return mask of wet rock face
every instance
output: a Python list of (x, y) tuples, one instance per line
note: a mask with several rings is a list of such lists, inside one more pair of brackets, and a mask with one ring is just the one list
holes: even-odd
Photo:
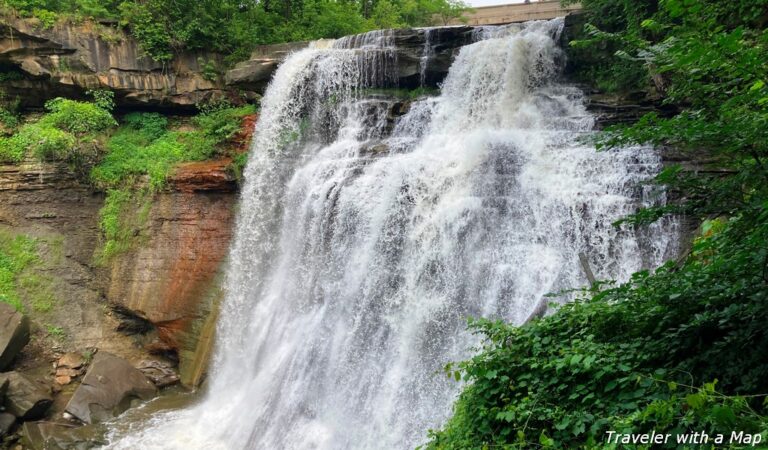
[(248, 60), (236, 64), (235, 67), (227, 71), (224, 78), (225, 82), (228, 86), (235, 87), (249, 91), (263, 93), (273, 74), (279, 65), (291, 52), (300, 50), (308, 46), (310, 42), (296, 42), (280, 44), (258, 46)]
[(107, 28), (118, 38), (107, 41), (102, 36), (103, 26), (87, 22), (80, 25), (61, 23), (45, 31), (35, 20), (5, 17), (0, 28), (0, 65), (12, 68), (23, 74), (23, 79), (4, 81), (4, 89), (12, 96), (18, 95), (25, 106), (38, 106), (54, 96), (82, 97), (87, 89), (108, 88), (116, 92), (116, 101), (123, 106), (143, 106), (190, 109), (197, 103), (227, 95), (223, 84), (204, 76), (201, 65), (210, 62), (221, 63), (221, 55), (203, 52), (186, 52), (179, 54), (169, 63), (164, 65), (144, 56), (137, 42), (119, 29)]
[(107, 293), (108, 301), (124, 312), (130, 312), (153, 326), (161, 342), (154, 349), (178, 355), (182, 380), (186, 384), (196, 384), (185, 375), (194, 368), (200, 336), (218, 294), (218, 280), (229, 245), (234, 219), (234, 208), (236, 201), (234, 180), (227, 170), (228, 160), (181, 164), (168, 181), (173, 191), (162, 193), (153, 201), (147, 225), (148, 241), (132, 251), (116, 257), (111, 266), (110, 284)]
[[(436, 87), (446, 76), (456, 51), (462, 46), (472, 42), (473, 27), (456, 26), (430, 29), (399, 29), (391, 31), (396, 53), (395, 57), (397, 73), (397, 87), (411, 89), (423, 85), (427, 87)], [(226, 74), (225, 78), (227, 86), (263, 92), (277, 67), (291, 51), (296, 51), (309, 46), (308, 42), (262, 46), (256, 49), (249, 60), (240, 63)]]
[(34, 381), (27, 377), (16, 372), (8, 372), (0, 374), (0, 385), (7, 383), (7, 389), (4, 404), (6, 412), (7, 412), (22, 420), (36, 420), (41, 419), (52, 404), (53, 400), (49, 392)]
[(404, 88), (416, 88), (422, 85), (434, 88), (445, 78), (452, 63), (456, 52), (459, 48), (472, 42), (473, 27), (461, 26), (429, 29), (399, 29), (394, 31), (394, 38), (397, 49), (398, 86)]
[(105, 352), (99, 352), (95, 357), (80, 385), (66, 407), (66, 412), (88, 424), (105, 421), (117, 416), (132, 406), (131, 402), (136, 399), (147, 400), (155, 396), (157, 392), (155, 386), (142, 372), (135, 368), (126, 360)]
[(8, 304), (0, 302), (0, 371), (5, 370), (28, 342), (30, 338), (30, 327), (28, 318), (17, 311)]

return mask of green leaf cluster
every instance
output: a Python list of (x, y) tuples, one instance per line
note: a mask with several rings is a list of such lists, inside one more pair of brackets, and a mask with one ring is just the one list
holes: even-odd
[(0, 137), (0, 162), (18, 163), (29, 155), (42, 160), (55, 160), (75, 162), (82, 164), (97, 157), (97, 151), (92, 144), (95, 134), (104, 132), (117, 125), (110, 112), (91, 103), (59, 98), (46, 102), (46, 113), (36, 121), (25, 124), (9, 137)]

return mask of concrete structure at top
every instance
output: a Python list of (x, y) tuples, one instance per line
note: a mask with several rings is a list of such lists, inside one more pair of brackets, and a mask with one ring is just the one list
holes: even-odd
[(496, 25), (533, 20), (545, 20), (565, 16), (571, 12), (580, 10), (581, 6), (577, 4), (562, 6), (560, 0), (546, 0), (530, 3), (523, 3), (477, 7), (464, 15), (466, 22), (454, 20), (448, 24), (457, 25), (465, 24), (471, 26)]

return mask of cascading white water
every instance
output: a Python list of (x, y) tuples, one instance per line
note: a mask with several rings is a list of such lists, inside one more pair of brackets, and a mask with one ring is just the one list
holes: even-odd
[(585, 252), (599, 278), (626, 279), (634, 270), (659, 264), (674, 246), (673, 224), (661, 224), (644, 234), (617, 230), (610, 224), (649, 198), (648, 188), (637, 187), (661, 167), (658, 156), (646, 147), (599, 153), (577, 139), (593, 128), (593, 118), (583, 109), (580, 90), (557, 83), (560, 20), (483, 31), (476, 42), (461, 48), (438, 96), (416, 101), (392, 124), (393, 102), (366, 92), (366, 88), (391, 80), (395, 61), (387, 33), (346, 39), (326, 49), (312, 48), (293, 54), (279, 69), (265, 95), (246, 177), (219, 327), (215, 362), (204, 399), (192, 408), (158, 415), (140, 429), (112, 435), (113, 448), (389, 449), (414, 447), (447, 418), (459, 386), (440, 373), (443, 364), (466, 357), (477, 340), (465, 330), (467, 316), (499, 317), (520, 324), (548, 293), (586, 285), (577, 254)]

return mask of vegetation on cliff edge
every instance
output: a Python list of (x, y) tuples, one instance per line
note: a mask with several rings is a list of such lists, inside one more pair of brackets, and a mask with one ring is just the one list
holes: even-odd
[(37, 18), (43, 27), (49, 28), (62, 18), (80, 19), (115, 20), (127, 27), (140, 44), (145, 53), (159, 61), (168, 61), (181, 49), (204, 49), (217, 51), (229, 55), (230, 62), (246, 59), (256, 45), (263, 44), (339, 37), (375, 29), (442, 24), (449, 19), (460, 17), (467, 6), (459, 0), (359, 0), (347, 1), (325, 0), (270, 0), (258, 2), (245, 2), (230, 0), (215, 1), (169, 0), (112, 0), (106, 1), (82, 0), (0, 0), (0, 8), (11, 9), (23, 15)]
[[(554, 314), (519, 327), (490, 320), (474, 320), (470, 327), (485, 338), (479, 354), (470, 360), (446, 366), (449, 375), (466, 382), (449, 421), (442, 429), (432, 431), (428, 448), (690, 448), (692, 443), (678, 443), (676, 436), (705, 431), (710, 438), (701, 448), (738, 448), (755, 443), (743, 440), (731, 441), (733, 431), (759, 435), (756, 439), (768, 440), (766, 412), (768, 385), (768, 333), (762, 323), (768, 312), (768, 158), (768, 58), (768, 1), (612, 0), (582, 0), (586, 16), (585, 36), (572, 44), (574, 53), (592, 55), (576, 74), (605, 90), (616, 92), (654, 88), (673, 112), (669, 117), (650, 113), (634, 125), (614, 127), (597, 136), (597, 145), (605, 151), (622, 144), (643, 143), (675, 148), (710, 166), (695, 173), (676, 165), (663, 171), (655, 180), (677, 194), (677, 200), (664, 207), (642, 210), (615, 225), (638, 227), (670, 214), (683, 214), (704, 222), (689, 253), (653, 272), (640, 272), (624, 285), (602, 284), (597, 291), (585, 291), (583, 300), (562, 307)], [(668, 443), (640, 445), (609, 441), (607, 432), (673, 434)]]
[(226, 102), (199, 105), (200, 114), (189, 119), (173, 119), (170, 124), (168, 117), (158, 113), (134, 112), (123, 116), (118, 124), (111, 112), (114, 105), (110, 91), (91, 91), (93, 101), (87, 102), (58, 98), (46, 102), (46, 112), (41, 115), (30, 115), (25, 119), (6, 108), (0, 118), (9, 117), (0, 137), (0, 163), (18, 163), (28, 158), (41, 161), (65, 161), (75, 173), (108, 194), (100, 216), (100, 224), (105, 241), (97, 260), (103, 262), (115, 255), (131, 248), (141, 240), (141, 231), (148, 216), (153, 194), (164, 187), (167, 179), (176, 164), (189, 161), (200, 161), (216, 157), (233, 157), (237, 162), (244, 159), (231, 151), (228, 143), (240, 129), (243, 118), (256, 112), (254, 104), (236, 107)]

